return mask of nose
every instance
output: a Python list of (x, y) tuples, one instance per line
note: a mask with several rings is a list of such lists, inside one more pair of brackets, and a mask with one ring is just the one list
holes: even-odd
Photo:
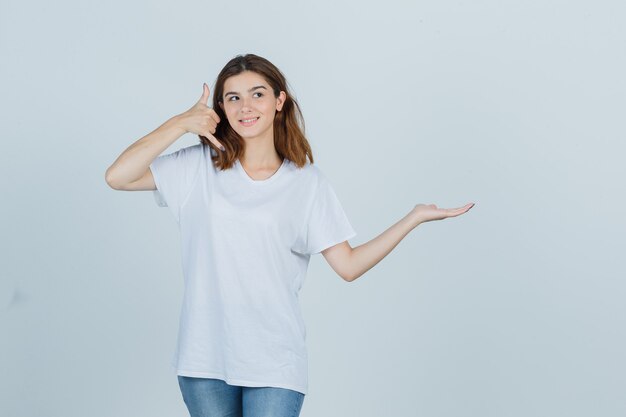
[(241, 112), (244, 113), (248, 112), (251, 110), (250, 101), (251, 99), (250, 99), (246, 97), (240, 99), (241, 108)]

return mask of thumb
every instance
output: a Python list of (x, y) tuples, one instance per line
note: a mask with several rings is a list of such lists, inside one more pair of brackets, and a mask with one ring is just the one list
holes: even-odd
[(203, 93), (201, 97), (198, 102), (200, 103), (200, 102), (206, 105), (208, 104), (208, 100), (210, 93), (210, 91), (208, 85), (205, 83), (203, 83)]

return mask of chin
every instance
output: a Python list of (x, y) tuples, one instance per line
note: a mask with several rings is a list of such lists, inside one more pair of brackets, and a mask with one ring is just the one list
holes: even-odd
[(251, 130), (235, 131), (243, 138), (252, 138), (256, 137), (260, 135), (267, 130), (267, 127), (260, 127), (257, 129)]

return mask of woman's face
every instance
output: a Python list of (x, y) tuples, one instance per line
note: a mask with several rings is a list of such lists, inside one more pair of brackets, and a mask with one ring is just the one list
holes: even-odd
[(273, 135), (273, 122), (276, 111), (280, 111), (286, 98), (286, 93), (281, 91), (278, 98), (274, 97), (272, 89), (262, 76), (253, 71), (245, 71), (237, 75), (229, 77), (224, 84), (223, 102), (220, 106), (226, 115), (231, 126), (242, 138), (252, 138), (267, 135)]

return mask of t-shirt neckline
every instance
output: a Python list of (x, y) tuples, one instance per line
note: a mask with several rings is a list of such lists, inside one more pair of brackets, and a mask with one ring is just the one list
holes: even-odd
[(242, 165), (239, 159), (236, 160), (235, 164), (240, 174), (249, 182), (255, 184), (265, 184), (270, 182), (274, 180), (284, 172), (284, 168), (287, 163), (287, 158), (283, 158), (283, 161), (279, 168), (269, 177), (265, 179), (260, 180), (256, 180), (250, 177), (245, 170)]

